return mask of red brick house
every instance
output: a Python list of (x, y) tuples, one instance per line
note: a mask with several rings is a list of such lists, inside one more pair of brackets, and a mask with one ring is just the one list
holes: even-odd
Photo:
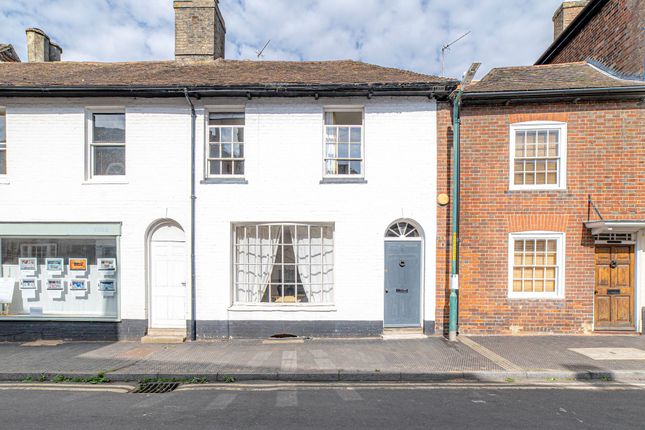
[[(481, 80), (465, 87), (461, 105), (461, 150), (459, 246), (459, 331), (463, 334), (552, 333), (589, 333), (605, 330), (634, 332), (642, 330), (643, 320), (640, 310), (645, 306), (645, 82), (643, 78), (645, 43), (642, 32), (645, 0), (593, 0), (582, 5), (578, 1), (579, 13), (561, 33), (555, 30), (556, 39), (535, 66), (495, 68)], [(439, 210), (438, 285), (446, 288), (437, 295), (437, 325), (446, 327), (448, 317), (449, 205)], [(446, 109), (439, 117), (440, 161), (451, 163), (450, 116)], [(439, 181), (447, 191), (450, 187), (450, 168), (439, 172)], [(610, 39), (613, 49), (604, 43)]]

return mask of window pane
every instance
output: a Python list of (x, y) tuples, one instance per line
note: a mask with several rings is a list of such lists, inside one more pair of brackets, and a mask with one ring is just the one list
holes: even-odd
[(232, 144), (223, 144), (221, 145), (222, 155), (221, 153), (222, 158), (231, 158), (232, 154)]
[(338, 160), (337, 165), (338, 174), (348, 174), (349, 172), (349, 162), (347, 161), (339, 161)]
[(244, 128), (237, 128), (233, 129), (233, 138), (234, 142), (244, 142)]
[(339, 143), (338, 146), (338, 153), (337, 157), (340, 158), (349, 158), (349, 145), (345, 143)]
[(93, 114), (93, 142), (102, 143), (125, 143), (125, 114), (121, 113), (117, 114), (106, 113), (104, 114)]
[(93, 159), (94, 163), (93, 170), (93, 175), (125, 175), (126, 172), (125, 167), (125, 147), (121, 146), (116, 147), (102, 146), (93, 146), (93, 152), (94, 150)]
[(359, 161), (350, 161), (350, 174), (357, 174), (355, 175), (361, 174), (361, 162)]
[(232, 142), (233, 136), (232, 128), (224, 127), (220, 129), (221, 137), (221, 142)]
[(362, 111), (357, 111), (353, 112), (325, 112), (325, 125), (362, 125)]
[(245, 112), (216, 112), (209, 114), (209, 125), (245, 125)]
[(353, 158), (361, 158), (361, 145), (359, 144), (351, 144), (350, 147), (350, 157)]
[(222, 174), (233, 174), (233, 162), (231, 161), (222, 161)]
[(219, 158), (220, 156), (220, 145), (218, 144), (210, 144), (209, 157), (210, 158)]
[(361, 141), (361, 135), (362, 131), (361, 128), (357, 128), (355, 127), (351, 129), (350, 134), (350, 141), (353, 143), (360, 143)]
[(348, 143), (349, 141), (349, 128), (343, 127), (338, 129), (338, 142)]
[(235, 161), (234, 164), (234, 173), (237, 175), (243, 175), (244, 173), (244, 161)]
[(6, 174), (6, 151), (4, 150), (0, 150), (0, 175), (2, 175)]
[(4, 112), (0, 112), (0, 142), (6, 142), (6, 115)]
[(243, 158), (244, 156), (244, 145), (242, 144), (234, 144), (233, 151), (233, 157), (236, 158)]
[(335, 127), (326, 127), (326, 133), (325, 137), (327, 143), (331, 143), (336, 142), (337, 138), (336, 136), (337, 132), (337, 128)]
[(212, 127), (210, 128), (209, 129), (209, 141), (212, 142), (220, 142), (220, 129), (216, 127)]
[(220, 165), (220, 161), (209, 161), (209, 174), (212, 175), (217, 175), (221, 174)]

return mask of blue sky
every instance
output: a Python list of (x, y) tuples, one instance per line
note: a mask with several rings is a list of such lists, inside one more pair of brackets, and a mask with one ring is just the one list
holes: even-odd
[[(226, 57), (230, 59), (256, 59), (255, 52), (270, 38), (263, 60), (306, 60), (353, 59), (432, 74), (440, 74), (440, 48), (467, 31), (473, 32), (454, 46), (446, 56), (445, 75), (459, 77), (474, 60), (484, 63), (478, 76), (493, 67), (532, 64), (552, 40), (552, 15), (562, 0), (219, 0), (227, 27)], [(70, 61), (124, 61), (173, 59), (174, 33), (172, 0), (0, 0), (0, 43), (12, 43), (22, 58), (26, 60), (24, 29), (32, 26), (41, 28), (64, 48), (63, 59)]]

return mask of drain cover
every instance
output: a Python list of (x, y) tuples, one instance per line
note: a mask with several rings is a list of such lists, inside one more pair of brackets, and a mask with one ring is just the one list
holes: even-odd
[(174, 391), (181, 383), (175, 382), (152, 382), (150, 383), (142, 383), (131, 393), (166, 393)]

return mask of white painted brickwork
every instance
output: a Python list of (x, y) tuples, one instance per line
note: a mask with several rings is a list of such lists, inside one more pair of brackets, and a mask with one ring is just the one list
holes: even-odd
[[(197, 320), (383, 320), (383, 237), (388, 224), (403, 217), (417, 221), (425, 232), (425, 294), (423, 320), (434, 320), (436, 208), (436, 104), (426, 98), (289, 99), (197, 100)], [(123, 222), (123, 232), (120, 243), (121, 313), (123, 319), (146, 319), (145, 233), (155, 220), (168, 217), (180, 223), (189, 238), (190, 116), (185, 100), (79, 99), (0, 99), (7, 112), (8, 184), (0, 185), (0, 222), (25, 221)], [(232, 308), (231, 258), (232, 222), (335, 222), (335, 305), (317, 308)], [(365, 106), (365, 184), (322, 184), (323, 108), (332, 105)], [(245, 152), (247, 184), (199, 184), (204, 176), (205, 106), (221, 106), (227, 104), (246, 106)], [(86, 107), (125, 106), (127, 170), (125, 184), (97, 184), (85, 179)]]

